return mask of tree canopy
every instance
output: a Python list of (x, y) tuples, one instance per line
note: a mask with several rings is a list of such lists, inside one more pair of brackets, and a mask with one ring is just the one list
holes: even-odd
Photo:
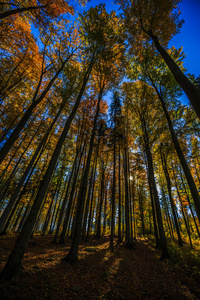
[[(53, 244), (65, 244), (67, 235), (73, 241), (62, 259), (62, 264), (79, 262), (79, 246), (81, 242), (88, 243), (91, 238), (101, 239), (109, 236), (108, 248), (112, 256), (122, 244), (129, 250), (137, 250), (137, 240), (143, 236), (155, 241), (161, 260), (173, 259), (175, 246), (193, 251), (200, 246), (200, 162), (199, 157), (200, 135), (200, 107), (199, 78), (187, 73), (184, 63), (185, 54), (183, 48), (168, 47), (169, 42), (181, 29), (183, 21), (180, 17), (179, 0), (115, 0), (121, 10), (108, 12), (104, 3), (84, 10), (85, 1), (4, 1), (0, 3), (0, 45), (0, 113), (2, 121), (0, 125), (0, 160), (1, 164), (0, 181), (0, 233), (2, 237), (15, 236), (16, 240), (0, 274), (0, 282), (16, 279), (22, 270), (22, 260), (32, 237), (51, 235)], [(185, 91), (191, 104), (184, 106), (180, 99)], [(107, 95), (112, 95), (110, 104)]]

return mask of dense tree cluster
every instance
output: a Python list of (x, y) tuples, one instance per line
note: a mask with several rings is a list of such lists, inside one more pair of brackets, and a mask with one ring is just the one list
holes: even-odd
[[(200, 222), (200, 169), (199, 154), (200, 106), (199, 79), (191, 75), (186, 77), (183, 65), (184, 54), (181, 49), (166, 49), (170, 39), (180, 30), (182, 22), (179, 18), (178, 4), (180, 0), (116, 1), (120, 6), (120, 16), (114, 11), (108, 13), (102, 4), (85, 11), (72, 21), (70, 15), (77, 14), (78, 5), (84, 5), (84, 1), (70, 3), (64, 0), (48, 1), (26, 1), (4, 1), (0, 3), (1, 50), (0, 83), (1, 146), (0, 155), (1, 168), (0, 179), (0, 234), (17, 233), (17, 240), (1, 275), (1, 279), (10, 280), (18, 274), (21, 268), (23, 256), (30, 238), (35, 234), (53, 234), (52, 243), (64, 243), (66, 235), (72, 238), (71, 249), (62, 260), (72, 263), (78, 261), (78, 251), (81, 238), (88, 241), (92, 234), (99, 238), (103, 235), (110, 234), (110, 251), (114, 251), (114, 239), (131, 249), (135, 248), (134, 240), (138, 235), (155, 234), (157, 248), (162, 252), (161, 259), (171, 258), (166, 244), (168, 238), (177, 240), (180, 247), (189, 242), (193, 248), (195, 240), (200, 238), (199, 226)], [(179, 100), (184, 90), (192, 106), (183, 106)], [(104, 96), (109, 90), (113, 94), (109, 110)]]

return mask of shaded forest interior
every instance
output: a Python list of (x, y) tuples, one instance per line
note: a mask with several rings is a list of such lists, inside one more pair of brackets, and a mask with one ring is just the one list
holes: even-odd
[[(153, 240), (150, 241), (146, 238), (139, 238), (136, 243), (137, 250), (133, 251), (126, 248), (121, 244), (114, 243), (115, 249), (113, 253), (109, 251), (109, 236), (102, 237), (101, 239), (91, 239), (90, 243), (81, 241), (79, 251), (79, 264), (65, 264), (61, 260), (69, 250), (71, 245), (71, 239), (66, 238), (66, 245), (52, 245), (51, 242), (53, 235), (47, 236), (35, 235), (35, 237), (30, 241), (25, 254), (23, 262), (24, 269), (19, 280), (8, 283), (0, 284), (1, 299), (111, 299), (199, 299), (200, 291), (199, 280), (194, 278), (195, 269), (191, 268), (191, 257), (189, 261), (190, 265), (186, 268), (186, 260), (185, 255), (187, 251), (189, 257), (189, 249), (182, 253), (177, 249), (176, 256), (182, 261), (182, 265), (177, 264), (176, 260), (171, 260), (167, 263), (159, 260), (160, 254), (159, 250), (155, 250), (155, 245)], [(5, 262), (16, 238), (12, 237), (6, 237), (0, 241), (2, 246), (1, 253), (2, 260), (1, 267)], [(170, 250), (174, 246), (170, 244)]]
[[(199, 156), (200, 136), (200, 78), (187, 73), (183, 63), (185, 55), (182, 48), (168, 47), (169, 41), (181, 30), (182, 22), (178, 5), (180, 0), (131, 0), (115, 0), (121, 10), (108, 12), (104, 3), (84, 10), (85, 1), (46, 0), (42, 1), (20, 1), (0, 2), (1, 51), (0, 82), (0, 147), (0, 255), (0, 295), (5, 299), (200, 299), (199, 281), (200, 277), (200, 160)], [(190, 104), (184, 106), (180, 100), (183, 93), (187, 95)], [(110, 104), (105, 100), (108, 93), (112, 94)]]

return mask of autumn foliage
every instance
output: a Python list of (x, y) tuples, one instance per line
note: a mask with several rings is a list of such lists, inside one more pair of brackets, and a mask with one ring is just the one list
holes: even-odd
[[(161, 268), (145, 238), (149, 238), (157, 249), (161, 260), (173, 261), (176, 255), (188, 257), (188, 253), (199, 248), (200, 228), (200, 203), (199, 116), (199, 78), (187, 75), (183, 63), (185, 55), (182, 47), (167, 49), (169, 41), (181, 29), (182, 21), (179, 17), (179, 0), (116, 1), (120, 6), (120, 13), (113, 11), (107, 13), (105, 3), (83, 10), (84, 1), (26, 1), (1, 1), (0, 24), (1, 61), (0, 70), (0, 115), (2, 121), (0, 127), (0, 160), (1, 164), (0, 181), (0, 232), (4, 244), (8, 243), (10, 251), (3, 260), (0, 279), (6, 282), (18, 277), (22, 270), (22, 261), (27, 248), (29, 255), (25, 257), (26, 267), (31, 274), (35, 272), (30, 259), (30, 247), (37, 244), (36, 258), (39, 242), (47, 248), (40, 258), (42, 273), (50, 261), (49, 252), (60, 254), (54, 258), (62, 264), (56, 271), (63, 271), (64, 265), (79, 262), (81, 253), (92, 269), (94, 261), (84, 252), (98, 252), (103, 262), (115, 258), (107, 274), (106, 265), (101, 265), (99, 273), (95, 264), (94, 270), (101, 279), (109, 277), (112, 286), (122, 260), (127, 264), (126, 256), (135, 261), (140, 274), (137, 249), (141, 249), (141, 255), (148, 256), (147, 272), (155, 265), (159, 273)], [(179, 100), (184, 90), (192, 106), (183, 105)], [(98, 294), (110, 298), (107, 285)], [(182, 289), (172, 295), (172, 297), (182, 297), (186, 293)], [(131, 299), (133, 291), (128, 280), (129, 292), (127, 299)], [(137, 290), (136, 298), (147, 297)], [(57, 248), (67, 241), (67, 249)], [(122, 265), (121, 272), (127, 276), (126, 267)], [(121, 289), (116, 289), (115, 297), (120, 297)], [(52, 244), (46, 246), (48, 233)], [(165, 267), (165, 272), (174, 278), (169, 269)], [(86, 245), (92, 238), (93, 248)], [(130, 270), (131, 276), (136, 276), (135, 270)], [(85, 284), (83, 295), (88, 295)], [(109, 108), (108, 94), (112, 100)], [(124, 283), (120, 275), (118, 283)], [(71, 282), (66, 287), (69, 293)], [(195, 259), (194, 267), (199, 270)], [(166, 285), (165, 279), (160, 283)], [(50, 267), (56, 268), (53, 262)], [(147, 268), (142, 262), (142, 268)], [(154, 262), (152, 267), (151, 256)]]

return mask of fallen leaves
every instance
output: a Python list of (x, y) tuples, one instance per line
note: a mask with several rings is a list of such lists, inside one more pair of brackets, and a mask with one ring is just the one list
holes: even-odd
[[(81, 259), (78, 264), (72, 265), (60, 261), (66, 254), (70, 247), (71, 242), (68, 238), (65, 245), (55, 245), (51, 244), (52, 236), (36, 236), (31, 242), (34, 246), (30, 244), (25, 255), (23, 263), (24, 269), (20, 278), (13, 284), (0, 284), (0, 291), (1, 299), (51, 299), (55, 300), (60, 299), (171, 299), (198, 299), (195, 295), (200, 295), (200, 291), (198, 287), (198, 283), (193, 280), (193, 288), (195, 284), (196, 289), (191, 292), (188, 278), (185, 274), (181, 274), (180, 270), (172, 272), (169, 266), (165, 263), (157, 260), (158, 251), (153, 249), (150, 245), (147, 240), (141, 239), (137, 241), (135, 251), (128, 250), (122, 245), (115, 245), (115, 252), (111, 254), (108, 249), (109, 243), (109, 237), (104, 237), (100, 240), (94, 239), (89, 243), (81, 242), (79, 255)], [(2, 258), (1, 269), (5, 263), (9, 253), (7, 249), (11, 250), (15, 239), (15, 236), (1, 238), (1, 245), (0, 254)]]

